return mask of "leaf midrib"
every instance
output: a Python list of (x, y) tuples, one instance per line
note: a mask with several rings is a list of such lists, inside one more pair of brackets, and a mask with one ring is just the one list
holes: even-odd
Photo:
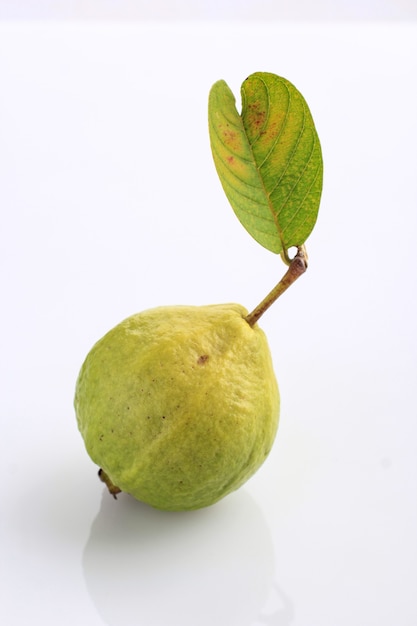
[[(289, 94), (289, 103), (283, 124), (279, 133), (267, 155), (264, 159), (261, 165), (258, 166), (253, 150), (253, 145), (261, 135), (261, 130), (252, 144), (250, 142), (244, 126), (242, 114), (238, 115), (240, 124), (247, 142), (258, 177), (260, 181), (263, 192), (267, 201), (266, 205), (269, 210), (276, 228), (281, 245), (281, 249), (285, 250), (283, 231), (280, 226), (277, 217), (279, 216), (275, 212), (270, 198), (270, 194), (266, 190), (263, 178), (260, 171), (261, 168), (267, 160), (283, 131), (286, 125), (288, 117), (288, 113), (290, 108), (291, 96), (287, 86), (285, 86)], [(267, 95), (267, 102), (268, 108), (265, 122), (263, 125), (262, 129), (265, 129), (268, 120), (270, 116), (270, 105), (271, 101), (269, 88), (268, 87), (263, 79), (259, 77), (265, 88)], [(287, 170), (288, 162), (286, 168)]]

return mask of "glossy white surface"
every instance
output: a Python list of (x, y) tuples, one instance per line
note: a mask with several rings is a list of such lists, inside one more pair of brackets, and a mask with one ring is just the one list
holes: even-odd
[[(2, 485), (0, 622), (7, 625), (228, 626), (416, 626), (417, 518), (416, 288), (415, 269), (417, 138), (417, 25), (156, 25), (0, 24), (0, 171), (2, 300), (1, 365), (2, 392), (0, 457)], [(244, 77), (256, 70), (273, 71), (290, 79), (305, 95), (317, 124), (325, 159), (325, 185), (319, 222), (308, 243), (310, 270), (261, 320), (271, 346), (282, 395), (281, 423), (276, 444), (266, 464), (244, 488), (210, 509), (184, 514), (160, 513), (122, 496), (116, 502), (103, 491), (77, 431), (72, 406), (75, 378), (86, 352), (105, 331), (133, 312), (160, 304), (238, 301), (251, 309), (277, 281), (284, 269), (279, 259), (262, 249), (241, 229), (220, 188), (211, 159), (206, 123), (207, 94), (212, 82), (223, 77), (237, 94)]]
[(48, 0), (0, 0), (0, 19), (89, 19), (112, 20), (118, 19), (141, 20), (173, 20), (180, 21), (197, 19), (266, 21), (279, 19), (314, 20), (350, 19), (381, 20), (400, 20), (415, 19), (417, 15), (417, 8), (415, 0), (347, 0), (315, 0), (311, 2), (307, 0), (225, 0), (221, 2), (214, 0), (152, 0), (87, 0), (82, 1), (64, 0), (55, 3)]

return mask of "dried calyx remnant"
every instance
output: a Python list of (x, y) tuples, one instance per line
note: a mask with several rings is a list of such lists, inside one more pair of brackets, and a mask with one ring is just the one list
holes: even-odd
[(113, 484), (109, 477), (108, 476), (104, 471), (103, 469), (99, 469), (98, 474), (98, 475), (100, 479), (107, 487), (110, 494), (116, 499), (117, 499), (117, 494), (121, 493), (121, 489)]

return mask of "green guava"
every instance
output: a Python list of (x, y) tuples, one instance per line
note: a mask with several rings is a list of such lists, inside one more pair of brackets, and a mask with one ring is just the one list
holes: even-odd
[(129, 317), (114, 328), (95, 344), (83, 363), (76, 385), (75, 408), (79, 428), (91, 459), (100, 467), (101, 476), (113, 494), (123, 491), (156, 508), (168, 510), (189, 510), (209, 506), (238, 488), (252, 476), (265, 460), (273, 444), (279, 421), (279, 393), (266, 336), (257, 324), (250, 326), (245, 318), (247, 311), (238, 304), (201, 306), (171, 306), (154, 308)]

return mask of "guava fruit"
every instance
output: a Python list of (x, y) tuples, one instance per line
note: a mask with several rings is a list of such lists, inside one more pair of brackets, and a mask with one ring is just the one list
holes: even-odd
[(273, 444), (279, 421), (279, 393), (266, 336), (256, 323), (252, 327), (246, 320), (247, 311), (239, 304), (201, 306), (174, 306), (158, 307), (133, 315), (120, 323), (95, 344), (85, 359), (77, 380), (74, 404), (79, 428), (90, 456), (101, 469), (100, 473), (113, 496), (121, 490), (158, 509), (171, 510), (191, 510), (211, 505), (239, 487), (251, 477), (265, 460)]

